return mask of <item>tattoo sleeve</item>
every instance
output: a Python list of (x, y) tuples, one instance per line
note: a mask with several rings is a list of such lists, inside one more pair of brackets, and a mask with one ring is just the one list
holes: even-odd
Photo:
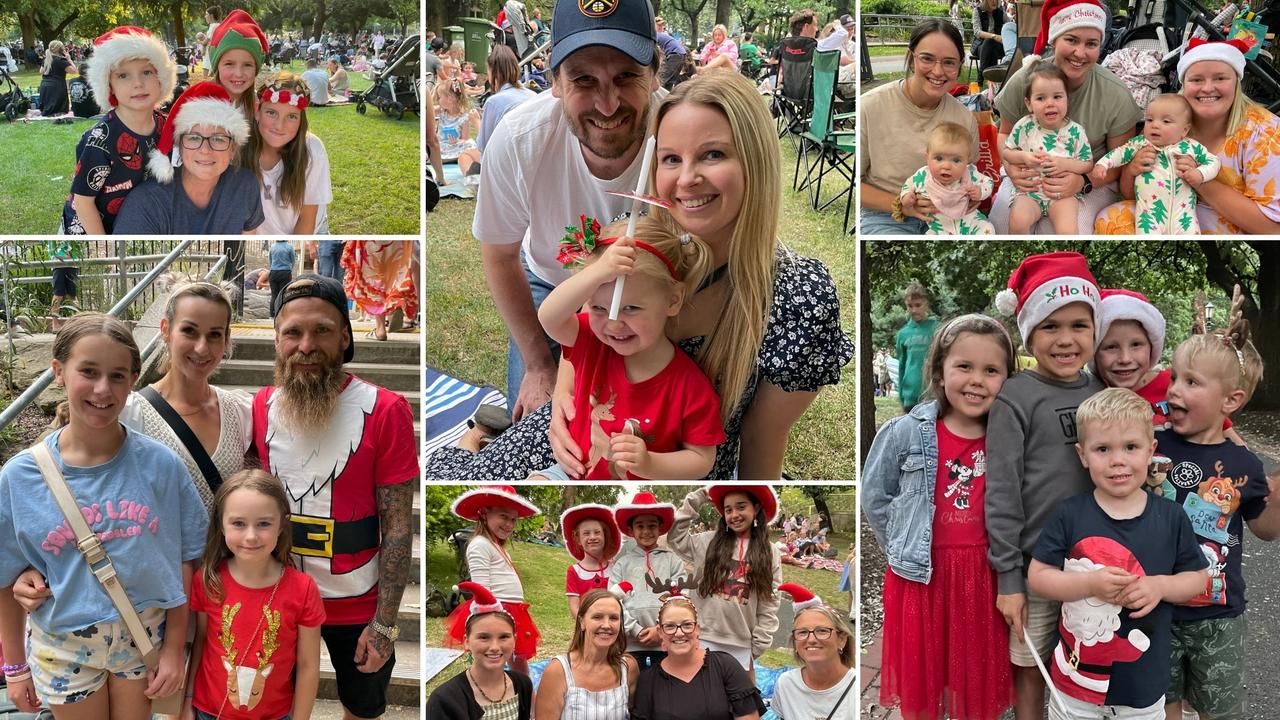
[[(386, 625), (395, 625), (398, 618), (398, 610), (411, 566), (413, 531), (411, 520), (411, 509), (414, 484), (413, 480), (395, 485), (381, 486), (376, 489), (382, 538), (379, 553), (379, 565), (378, 606), (375, 619)], [(370, 635), (379, 650), (390, 649), (391, 643), (377, 632)]]

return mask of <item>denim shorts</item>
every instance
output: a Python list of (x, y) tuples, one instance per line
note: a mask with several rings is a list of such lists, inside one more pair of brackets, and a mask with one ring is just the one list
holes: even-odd
[[(81, 701), (104, 686), (109, 674), (121, 679), (130, 680), (146, 678), (147, 668), (123, 621), (96, 624), (80, 630), (64, 633), (47, 633), (31, 622), (27, 653), (36, 692), (48, 703), (56, 705), (72, 704)], [(154, 644), (159, 644), (163, 637), (165, 609), (153, 608), (138, 613)]]

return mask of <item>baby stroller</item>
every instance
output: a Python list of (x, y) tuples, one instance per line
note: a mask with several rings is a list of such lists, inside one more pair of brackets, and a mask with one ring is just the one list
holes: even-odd
[(4, 89), (0, 91), (0, 107), (3, 107), (3, 111), (6, 121), (12, 121), (21, 117), (25, 117), (27, 112), (31, 107), (31, 101), (24, 93), (3, 64), (0, 64), (0, 83)]
[(366, 114), (366, 105), (373, 105), (395, 120), (402, 119), (407, 108), (417, 115), (420, 111), (420, 61), (421, 41), (420, 36), (415, 34), (407, 37), (389, 51), (390, 60), (385, 68), (374, 71), (372, 87), (367, 92), (351, 94), (358, 114)]

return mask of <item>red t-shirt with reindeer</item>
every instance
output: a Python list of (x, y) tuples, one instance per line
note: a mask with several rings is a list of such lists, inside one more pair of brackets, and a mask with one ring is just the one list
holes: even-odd
[(725, 441), (725, 434), (720, 418), (720, 402), (712, 384), (692, 359), (678, 348), (667, 366), (652, 378), (635, 384), (628, 381), (623, 357), (599, 340), (590, 328), (588, 315), (580, 312), (578, 336), (574, 345), (563, 347), (563, 356), (572, 363), (574, 370), (575, 418), (569, 425), (574, 439), (585, 454), (588, 473), (584, 479), (643, 479), (612, 467), (608, 456), (609, 438), (614, 434), (630, 429), (644, 438), (649, 452), (670, 452), (682, 449), (682, 445), (717, 446)]
[[(291, 713), (293, 700), (293, 676), (299, 627), (319, 627), (325, 620), (324, 606), (314, 580), (298, 570), (287, 568), (272, 598), (273, 587), (247, 588), (236, 582), (224, 563), (220, 570), (223, 595), (221, 602), (215, 602), (208, 596), (200, 571), (193, 576), (190, 606), (193, 613), (204, 613), (207, 623), (199, 669), (194, 682), (193, 706), (208, 714), (228, 720), (257, 720), (263, 718), (281, 718)], [(235, 667), (235, 681), (228, 685), (228, 667)]]

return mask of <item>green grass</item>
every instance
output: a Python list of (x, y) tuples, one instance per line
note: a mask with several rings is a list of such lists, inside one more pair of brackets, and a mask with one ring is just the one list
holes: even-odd
[(867, 49), (869, 57), (897, 56), (905, 56), (906, 52), (906, 43), (901, 44), (869, 45)]
[[(324, 141), (329, 156), (334, 200), (329, 207), (330, 231), (334, 234), (415, 234), (419, 233), (420, 167), (420, 122), (411, 112), (401, 121), (393, 121), (371, 106), (364, 117), (357, 114), (353, 105), (309, 109), (307, 115), (310, 130)], [(55, 125), (48, 121), (0, 123), (0, 196), (7, 200), (0, 207), (0, 226), (7, 232), (30, 234), (56, 233), (75, 163), (74, 146), (91, 125), (90, 120), (78, 120), (69, 125)], [(39, 69), (19, 71), (14, 78), (24, 90), (39, 86)], [(349, 73), (352, 91), (366, 90), (371, 84), (361, 73)], [(305, 65), (295, 60), (288, 68), (300, 74)]]
[[(531, 613), (542, 637), (539, 657), (544, 658), (563, 652), (568, 648), (574, 625), (569, 613), (564, 591), (565, 570), (571, 559), (564, 549), (518, 542), (511, 546), (512, 561), (519, 567)], [(848, 595), (837, 591), (840, 575), (831, 571), (805, 569), (783, 564), (783, 581), (799, 583), (813, 591), (836, 608), (848, 607)], [(452, 547), (443, 541), (427, 547), (427, 582), (445, 591), (457, 582), (456, 557)], [(762, 666), (776, 668), (796, 665), (790, 650), (776, 648), (768, 651), (757, 660)], [(437, 687), (467, 666), (464, 655), (425, 685), (427, 696)], [(442, 618), (427, 618), (425, 625), (426, 646), (439, 648), (442, 644)], [(853, 543), (852, 533), (829, 535), (830, 545), (842, 553)]]
[[(506, 330), (485, 283), (478, 243), (470, 233), (475, 201), (445, 198), (427, 219), (427, 303), (434, 326), (442, 331), (427, 334), (427, 363), (475, 384), (487, 384), (506, 390)], [(841, 383), (824, 388), (804, 415), (791, 429), (783, 471), (798, 479), (853, 480), (855, 473), (853, 435), (855, 404), (855, 380), (852, 361), (843, 370)], [(843, 209), (838, 203), (820, 214), (811, 209), (804, 194), (790, 191), (795, 155), (784, 142), (782, 156), (784, 194), (780, 240), (798, 253), (823, 260), (832, 273), (841, 302), (841, 322), (847, 334), (854, 336), (854, 238), (843, 232)]]

